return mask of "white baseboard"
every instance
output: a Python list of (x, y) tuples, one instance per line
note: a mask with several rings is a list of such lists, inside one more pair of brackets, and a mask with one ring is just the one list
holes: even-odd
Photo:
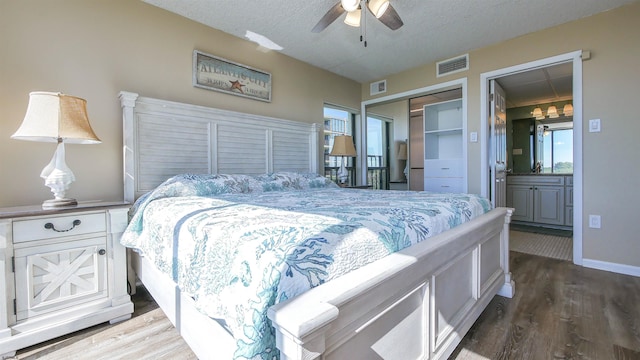
[(590, 259), (583, 259), (582, 264), (585, 267), (612, 272), (639, 277), (640, 277), (640, 267), (622, 264), (613, 263)]

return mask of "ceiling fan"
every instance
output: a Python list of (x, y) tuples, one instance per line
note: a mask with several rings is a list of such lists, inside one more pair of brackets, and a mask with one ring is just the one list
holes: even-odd
[(341, 15), (345, 12), (348, 12), (344, 22), (348, 25), (352, 26), (359, 27), (362, 15), (362, 8), (366, 8), (381, 22), (392, 30), (396, 30), (403, 26), (403, 22), (397, 12), (390, 4), (388, 0), (341, 0), (328, 11), (313, 28), (311, 32), (319, 33), (331, 24)]

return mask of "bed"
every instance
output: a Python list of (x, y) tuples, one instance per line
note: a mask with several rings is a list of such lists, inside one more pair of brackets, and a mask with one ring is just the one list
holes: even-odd
[(440, 194), (342, 189), (315, 174), (319, 169), (319, 126), (142, 97), (124, 91), (120, 95), (124, 114), (125, 200), (136, 201), (123, 244), (137, 251), (130, 251), (132, 269), (200, 359), (256, 358), (307, 359), (444, 359), (450, 354), (495, 294), (511, 297), (515, 288), (508, 269), (508, 227), (511, 211), (504, 208), (492, 209), (486, 199), (467, 194)]

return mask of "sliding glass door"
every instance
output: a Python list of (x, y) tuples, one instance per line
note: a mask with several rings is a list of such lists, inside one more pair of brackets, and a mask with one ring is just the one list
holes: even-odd
[[(324, 170), (325, 176), (338, 183), (338, 171), (343, 160), (343, 157), (333, 156), (329, 155), (333, 146), (335, 136), (344, 135), (349, 135), (353, 136), (354, 132), (355, 117), (355, 113), (347, 109), (334, 106), (325, 105), (324, 110)], [(346, 184), (353, 186), (355, 183), (355, 168), (354, 164), (355, 158), (345, 157), (346, 168), (349, 174)]]
[(380, 116), (369, 115), (367, 119), (367, 185), (374, 189), (389, 190), (389, 124), (393, 121)]

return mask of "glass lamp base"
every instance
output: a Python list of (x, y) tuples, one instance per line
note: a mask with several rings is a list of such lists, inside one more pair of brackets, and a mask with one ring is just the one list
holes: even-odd
[(349, 175), (344, 163), (344, 157), (342, 157), (341, 161), (341, 165), (337, 173), (337, 177), (339, 181), (339, 182), (343, 184), (347, 182)]

